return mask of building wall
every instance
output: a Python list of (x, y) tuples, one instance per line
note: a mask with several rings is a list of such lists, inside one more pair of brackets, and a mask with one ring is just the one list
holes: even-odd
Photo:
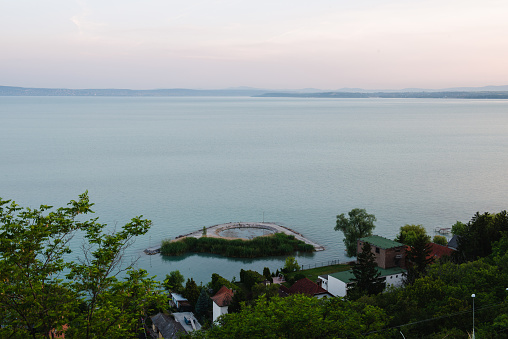
[(328, 280), (328, 285), (327, 283), (328, 288), (327, 291), (333, 295), (338, 297), (342, 297), (346, 296), (347, 288), (346, 283), (343, 282), (329, 275)]
[(213, 304), (213, 322), (215, 322), (219, 316), (223, 315), (228, 313), (228, 306), (219, 307), (214, 301)]
[[(376, 263), (378, 266), (385, 269), (394, 267), (398, 267), (405, 268), (405, 246), (395, 247), (396, 248), (385, 249), (379, 248), (372, 244), (371, 245), (371, 252), (375, 255)], [(357, 253), (362, 253), (363, 242), (358, 240), (357, 245)], [(401, 258), (397, 258), (398, 255)]]
[(403, 282), (403, 274), (401, 273), (393, 275), (391, 275), (386, 277), (386, 287), (388, 287), (390, 285), (397, 287), (402, 286)]

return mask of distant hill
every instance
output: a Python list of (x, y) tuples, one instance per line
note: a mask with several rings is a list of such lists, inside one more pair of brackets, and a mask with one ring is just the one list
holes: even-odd
[(28, 88), (20, 87), (0, 86), (0, 96), (109, 96), (132, 97), (154, 97), (177, 96), (250, 96), (262, 94), (267, 92), (267, 90), (257, 89), (231, 89), (211, 90), (177, 89), (134, 90), (128, 89), (72, 89), (50, 88)]
[(284, 97), (307, 98), (445, 98), (468, 99), (508, 99), (508, 91), (473, 91), (465, 92), (467, 91), (455, 92), (452, 91), (448, 92), (371, 92), (333, 92), (311, 93), (267, 93), (260, 95), (256, 95), (259, 97)]
[(212, 90), (178, 88), (170, 89), (137, 90), (125, 89), (76, 89), (54, 88), (32, 88), (5, 86), (0, 86), (0, 96), (107, 96), (130, 97), (159, 97), (182, 96), (234, 96), (283, 97), (304, 97), (327, 98), (364, 98), (368, 97), (393, 98), (461, 98), (504, 99), (508, 98), (508, 86), (462, 87), (437, 90), (410, 88), (399, 90), (367, 90), (359, 88), (344, 88), (337, 90), (322, 90), (314, 88), (276, 90), (247, 87), (240, 87)]

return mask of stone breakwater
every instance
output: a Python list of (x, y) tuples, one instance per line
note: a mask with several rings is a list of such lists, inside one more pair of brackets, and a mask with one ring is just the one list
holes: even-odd
[[(304, 237), (302, 234), (284, 226), (269, 222), (229, 222), (231, 223), (220, 224), (206, 227), (206, 236), (227, 239), (233, 239), (235, 238), (224, 237), (220, 235), (221, 232), (228, 229), (241, 228), (252, 228), (265, 229), (275, 233), (283, 233), (295, 236), (295, 238), (313, 246), (314, 246), (315, 251), (323, 251), (324, 247)], [(199, 238), (203, 236), (203, 229), (202, 229), (186, 234), (177, 236), (173, 241), (177, 241), (180, 239), (187, 237), (192, 237)], [(145, 249), (144, 252), (149, 255), (160, 253), (160, 246), (161, 245)]]

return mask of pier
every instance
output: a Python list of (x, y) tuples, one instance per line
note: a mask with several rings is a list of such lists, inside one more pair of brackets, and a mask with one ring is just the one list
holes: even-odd
[[(206, 236), (227, 239), (239, 239), (235, 238), (225, 237), (220, 235), (221, 232), (228, 229), (243, 228), (252, 228), (265, 229), (275, 233), (283, 233), (295, 236), (295, 238), (313, 246), (315, 251), (323, 251), (324, 247), (304, 237), (302, 234), (284, 226), (269, 222), (229, 222), (231, 223), (220, 224), (212, 226), (206, 227)], [(199, 238), (203, 236), (203, 229), (202, 229), (186, 234), (177, 236), (173, 241), (177, 241), (180, 239), (187, 237), (192, 237)], [(160, 245), (145, 249), (144, 252), (149, 255), (152, 255), (160, 253)]]

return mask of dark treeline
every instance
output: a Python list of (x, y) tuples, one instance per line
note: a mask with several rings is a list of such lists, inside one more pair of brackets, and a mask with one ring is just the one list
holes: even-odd
[(277, 233), (269, 236), (258, 237), (251, 240), (240, 240), (242, 239), (228, 240), (219, 238), (207, 237), (196, 238), (192, 237), (187, 237), (177, 241), (173, 241), (167, 240), (163, 241), (161, 248), (161, 254), (170, 256), (181, 255), (187, 252), (201, 252), (220, 254), (229, 257), (238, 257), (249, 258), (271, 256), (288, 255), (296, 251), (303, 252), (313, 252), (315, 247), (297, 239), (293, 236), (282, 233)]

